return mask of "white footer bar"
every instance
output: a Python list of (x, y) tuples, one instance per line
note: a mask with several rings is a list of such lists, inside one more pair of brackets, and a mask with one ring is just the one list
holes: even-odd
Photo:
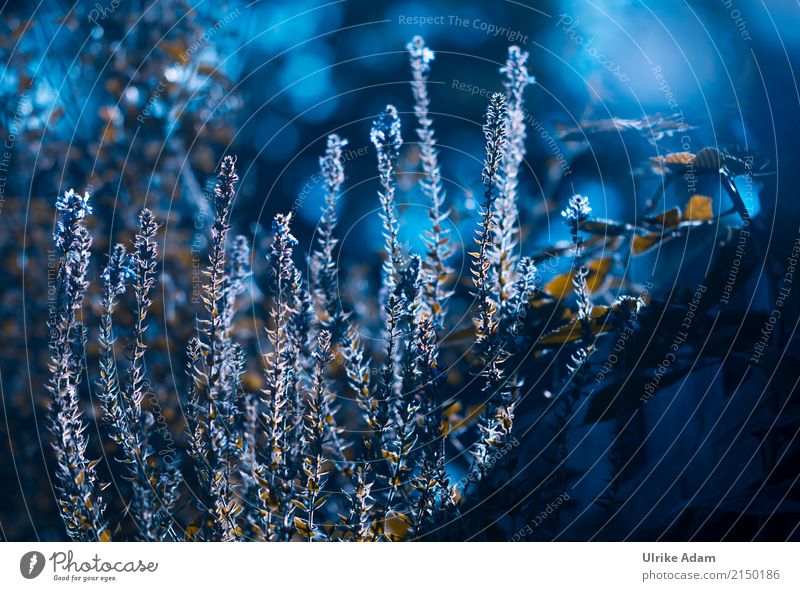
[(189, 543), (155, 544), (119, 543), (99, 544), (31, 543), (0, 543), (0, 580), (4, 589), (104, 589), (125, 590), (194, 588), (233, 591), (236, 585), (252, 585), (254, 589), (298, 589), (353, 590), (368, 588), (384, 591), (418, 589), (510, 589), (582, 589), (624, 591), (630, 589), (720, 589), (765, 590), (800, 589), (800, 545), (787, 543), (599, 543), (323, 544), (256, 544)]

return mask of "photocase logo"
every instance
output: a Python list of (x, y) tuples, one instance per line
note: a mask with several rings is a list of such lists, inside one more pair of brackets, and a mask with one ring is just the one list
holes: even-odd
[(27, 579), (33, 579), (40, 575), (45, 566), (45, 558), (43, 554), (37, 551), (30, 551), (23, 555), (20, 561), (20, 571), (23, 577)]

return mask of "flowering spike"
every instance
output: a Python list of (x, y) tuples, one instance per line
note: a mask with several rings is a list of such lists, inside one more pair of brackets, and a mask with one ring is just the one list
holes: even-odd
[(516, 277), (517, 248), (519, 241), (517, 196), (519, 170), (525, 156), (526, 120), (523, 95), (524, 88), (534, 80), (528, 75), (526, 64), (528, 53), (522, 51), (516, 46), (511, 46), (508, 51), (508, 56), (505, 66), (499, 70), (505, 77), (504, 83), (508, 103), (507, 116), (507, 136), (503, 151), (502, 164), (502, 182), (500, 186), (500, 197), (497, 203), (497, 224), (495, 229), (497, 246), (493, 255), (497, 270), (498, 283), (497, 287), (499, 303), (504, 310), (509, 299), (513, 297), (514, 284)]
[(325, 189), (325, 204), (319, 225), (317, 247), (312, 256), (313, 291), (322, 309), (325, 313), (325, 318), (322, 323), (332, 334), (334, 341), (342, 340), (346, 331), (346, 315), (342, 310), (338, 292), (338, 271), (334, 256), (334, 250), (338, 242), (333, 233), (337, 224), (336, 207), (340, 197), (341, 188), (344, 181), (344, 169), (343, 148), (347, 145), (347, 141), (332, 133), (328, 138), (325, 155), (320, 158), (320, 168), (324, 179)]
[(396, 276), (402, 267), (400, 248), (398, 237), (399, 222), (397, 218), (395, 201), (396, 183), (396, 170), (399, 153), (402, 142), (400, 122), (396, 108), (388, 104), (382, 114), (373, 123), (371, 131), (371, 141), (375, 146), (377, 154), (379, 176), (382, 189), (379, 195), (382, 210), (381, 215), (383, 222), (385, 234), (385, 250), (388, 257), (384, 267), (385, 274), (386, 288), (391, 290), (396, 280)]
[(420, 143), (420, 158), (424, 175), (419, 184), (430, 203), (429, 216), (431, 227), (426, 232), (424, 238), (426, 245), (425, 267), (427, 276), (426, 281), (425, 306), (433, 317), (435, 325), (441, 325), (444, 314), (446, 301), (450, 295), (445, 286), (452, 269), (445, 262), (454, 254), (447, 231), (444, 227), (449, 215), (444, 206), (445, 193), (443, 188), (433, 124), (429, 111), (430, 100), (428, 94), (427, 86), (430, 63), (434, 58), (434, 54), (425, 44), (424, 38), (416, 35), (406, 46), (409, 53), (411, 70), (413, 78), (411, 84), (415, 102), (414, 109), (418, 124), (417, 133)]
[(79, 388), (85, 363), (84, 352), (86, 340), (86, 328), (76, 319), (88, 287), (86, 279), (92, 241), (86, 226), (86, 217), (91, 211), (88, 194), (80, 195), (70, 190), (57, 199), (56, 208), (58, 216), (54, 238), (58, 259), (55, 287), (55, 300), (49, 322), (49, 362), (50, 378), (47, 386), (52, 396), (49, 421), (49, 429), (53, 436), (52, 444), (56, 457), (55, 477), (58, 506), (68, 534), (75, 541), (98, 541), (109, 536), (106, 529), (104, 516), (105, 504), (99, 493), (101, 488), (97, 481), (95, 463), (86, 458), (87, 439), (79, 399)]

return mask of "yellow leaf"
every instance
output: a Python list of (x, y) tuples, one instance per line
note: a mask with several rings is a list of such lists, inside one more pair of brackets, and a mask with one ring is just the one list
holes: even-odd
[(411, 521), (408, 517), (400, 513), (390, 512), (385, 521), (385, 526), (384, 533), (389, 540), (394, 542), (401, 541), (407, 537), (409, 533)]
[(670, 153), (660, 159), (667, 164), (682, 164), (687, 165), (693, 162), (696, 156), (690, 152), (678, 152), (676, 153)]
[(696, 157), (692, 152), (676, 152), (652, 158), (651, 161), (656, 172), (663, 174), (669, 170), (679, 171), (695, 163)]
[(659, 226), (672, 229), (677, 228), (682, 218), (680, 208), (675, 207), (656, 216), (649, 217), (644, 219), (645, 222), (651, 225)]
[(397, 463), (399, 462), (399, 458), (397, 454), (393, 452), (386, 450), (382, 450), (381, 453), (383, 457), (389, 460), (393, 463)]
[(476, 406), (472, 406), (467, 409), (466, 416), (453, 424), (452, 430), (457, 432), (467, 427), (480, 417), (484, 410), (484, 405), (481, 404)]
[(455, 401), (443, 410), (443, 416), (450, 418), (460, 412), (463, 407), (460, 401)]
[[(613, 261), (611, 257), (603, 257), (589, 262), (587, 265), (588, 272), (586, 280), (588, 289), (593, 293), (597, 292), (603, 285), (611, 269)], [(559, 299), (571, 294), (574, 288), (573, 283), (573, 271), (570, 271), (554, 278), (544, 286), (544, 291)]]
[(634, 255), (639, 255), (649, 250), (661, 240), (663, 235), (660, 233), (653, 232), (643, 235), (634, 235), (632, 242), (632, 250)]
[(565, 273), (557, 276), (548, 282), (544, 287), (544, 291), (557, 298), (562, 298), (571, 293), (573, 288), (572, 283), (572, 271)]
[(311, 529), (308, 526), (302, 519), (298, 517), (294, 517), (294, 523), (295, 527), (300, 534), (306, 537), (311, 537), (312, 535)]
[(683, 216), (683, 221), (689, 221), (694, 222), (707, 221), (713, 219), (714, 215), (713, 210), (713, 201), (710, 197), (699, 195), (693, 195), (689, 201)]
[(446, 437), (449, 435), (451, 429), (450, 422), (447, 420), (443, 420), (441, 423), (440, 428), (443, 436)]
[(605, 281), (606, 277), (611, 269), (613, 261), (611, 257), (605, 257), (588, 262), (587, 266), (589, 273), (587, 277), (587, 288), (593, 293), (598, 291), (602, 286)]

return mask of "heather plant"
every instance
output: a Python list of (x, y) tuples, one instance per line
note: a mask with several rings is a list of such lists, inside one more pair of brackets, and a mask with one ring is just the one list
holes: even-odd
[[(709, 198), (693, 197), (684, 211), (621, 222), (594, 218), (587, 196), (571, 195), (563, 213), (568, 239), (541, 249), (526, 241), (521, 225), (528, 214), (525, 167), (527, 130), (524, 91), (534, 82), (528, 71), (528, 53), (513, 45), (500, 72), (505, 92), (491, 93), (483, 122), (483, 167), (475, 171), (475, 208), (447, 184), (428, 93), (433, 52), (418, 35), (407, 44), (416, 142), (403, 142), (400, 110), (388, 104), (372, 123), (369, 138), (375, 151), (377, 179), (369, 188), (383, 230), (379, 256), (364, 260), (364, 285), (357, 294), (370, 305), (344, 296), (353, 265), (341, 263), (348, 139), (329, 133), (318, 161), (322, 209), (313, 239), (304, 246), (297, 209), (275, 215), (264, 243), (235, 234), (234, 208), (239, 180), (236, 157), (222, 157), (207, 205), (212, 216), (195, 320), (181, 343), (187, 373), (180, 389), (181, 420), (169, 421), (153, 401), (173, 395), (155, 353), (151, 316), (159, 305), (157, 282), (167, 280), (170, 252), (159, 261), (157, 208), (141, 210), (131, 246), (112, 245), (100, 276), (96, 359), (84, 351), (93, 312), (88, 306), (91, 238), (87, 225), (88, 197), (69, 191), (55, 203), (59, 218), (54, 237), (58, 263), (49, 329), (51, 417), (59, 508), (69, 536), (77, 541), (106, 539), (234, 541), (405, 541), (499, 537), (489, 529), (499, 522), (507, 531), (566, 493), (574, 477), (573, 440), (581, 416), (589, 423), (614, 418), (607, 454), (608, 484), (595, 501), (608, 515), (624, 494), (624, 468), (631, 458), (623, 402), (608, 401), (605, 384), (617, 385), (625, 363), (609, 363), (595, 386), (590, 378), (609, 342), (628, 340), (647, 320), (641, 286), (616, 271), (621, 248), (638, 257), (659, 242), (672, 240), (713, 219)], [(102, 498), (96, 461), (90, 459), (80, 396), (90, 388), (80, 380), (82, 374), (99, 375), (95, 391), (112, 447), (121, 500)], [(401, 238), (406, 194), (418, 190), (428, 210), (419, 253)], [(161, 454), (162, 424), (178, 438), (179, 459), (169, 461)], [(469, 244), (459, 244), (451, 227), (469, 224), (475, 231)], [(536, 535), (553, 534), (561, 519), (553, 518)], [(117, 358), (116, 341), (127, 335), (127, 355)], [(470, 274), (459, 278), (455, 271), (461, 258)], [(525, 461), (532, 466), (524, 478), (516, 468)], [(487, 504), (501, 489), (506, 499)], [(549, 267), (563, 259), (562, 274)], [(614, 280), (617, 290), (602, 289)]]
[[(201, 301), (204, 308), (186, 350), (189, 386), (185, 402), (187, 450), (197, 478), (196, 519), (186, 529), (187, 540), (401, 540), (430, 534), (455, 515), (469, 490), (452, 483), (447, 467), (448, 431), (441, 420), (446, 374), (440, 364), (441, 330), (446, 328), (453, 248), (445, 226), (448, 216), (426, 86), (433, 53), (418, 36), (408, 44), (422, 171), (421, 190), (430, 203), (424, 258), (409, 251), (399, 240), (398, 165), (403, 142), (398, 110), (390, 104), (373, 124), (370, 137), (376, 150), (379, 186), (378, 197), (384, 240), (380, 290), (381, 346), (365, 345), (351, 316), (340, 301), (336, 248), (337, 209), (345, 177), (343, 150), (347, 141), (330, 134), (320, 167), (325, 198), (314, 250), (309, 259), (309, 288), (295, 260), (292, 214), (275, 216), (267, 258), (266, 297), (267, 352), (263, 357), (263, 388), (259, 397), (244, 392), (241, 380), (248, 363), (244, 346), (236, 341), (236, 303), (250, 277), (250, 249), (245, 237), (229, 238), (238, 174), (233, 156), (223, 158), (211, 198), (214, 215)], [(517, 259), (516, 200), (518, 169), (524, 155), (522, 91), (528, 82), (526, 55), (512, 47), (505, 69), (507, 94), (492, 95), (484, 127), (486, 154), (482, 176), (484, 194), (471, 261), (476, 303), (474, 342), (485, 397), (473, 449), (472, 483), (491, 472), (493, 450), (504, 447), (510, 436), (522, 381), (505, 367), (525, 326), (527, 310), (536, 293), (536, 267), (532, 258)], [(173, 539), (179, 473), (175, 465), (154, 459), (153, 414), (142, 406), (150, 386), (145, 367), (147, 318), (156, 276), (158, 223), (145, 208), (130, 256), (122, 244), (112, 248), (102, 277), (99, 398), (131, 486), (130, 512), (141, 540)], [(82, 262), (65, 270), (66, 327), (84, 334), (74, 317), (87, 286), (85, 277), (90, 241), (83, 220), (89, 211), (86, 200), (70, 193), (58, 207), (66, 214), (56, 238), (67, 263)], [(113, 318), (119, 299), (130, 285), (133, 291), (134, 313), (126, 371), (121, 372), (115, 359)], [(76, 476), (73, 483), (85, 488), (83, 511), (94, 508), (92, 535), (77, 531), (88, 518), (72, 516), (71, 534), (82, 539), (105, 536), (99, 502), (92, 501), (93, 464), (85, 460), (83, 442), (77, 454), (91, 478)], [(336, 388), (341, 382), (359, 409), (366, 435), (359, 441), (344, 441), (337, 419)], [(78, 360), (68, 358), (66, 382), (53, 391), (76, 390)], [(327, 486), (342, 485), (346, 503), (332, 500)], [(344, 363), (343, 382), (330, 378), (335, 361)], [(586, 290), (577, 272), (576, 291)], [(577, 261), (581, 246), (575, 227)]]
[(331, 359), (331, 334), (323, 329), (319, 334), (317, 348), (314, 354), (313, 380), (303, 419), (302, 450), (302, 474), (305, 478), (295, 504), (302, 511), (303, 517), (294, 517), (294, 523), (298, 533), (310, 542), (320, 535), (317, 516), (327, 500), (327, 495), (322, 492), (327, 480), (324, 468), (325, 460), (325, 449), (326, 421), (330, 413), (331, 394), (326, 383), (326, 367)]
[(290, 321), (293, 314), (291, 284), (296, 278), (293, 256), (293, 249), (297, 242), (290, 230), (291, 215), (278, 214), (273, 223), (273, 231), (269, 257), (271, 301), (268, 335), (271, 350), (265, 357), (265, 379), (266, 387), (263, 392), (266, 409), (263, 418), (266, 425), (266, 449), (265, 466), (270, 487), (265, 492), (269, 509), (267, 520), (268, 536), (274, 535), (277, 539), (286, 539), (290, 536), (293, 491), (290, 477), (294, 468), (291, 462), (297, 458), (289, 454), (289, 431), (294, 427), (295, 423), (290, 413), (293, 408), (292, 401), (286, 397), (296, 391), (296, 381), (301, 377), (296, 374), (294, 346), (290, 337)]
[[(593, 308), (590, 292), (587, 283), (588, 270), (584, 263), (583, 244), (584, 239), (581, 233), (581, 225), (588, 220), (591, 213), (587, 197), (580, 195), (575, 195), (570, 198), (568, 207), (562, 214), (568, 226), (574, 250), (572, 266), (572, 281), (577, 303), (577, 319), (580, 325), (581, 335), (581, 345), (576, 350), (572, 357), (572, 365), (568, 367), (573, 374), (585, 368), (588, 358), (592, 351), (590, 342), (592, 338), (592, 329), (591, 325)], [(576, 381), (576, 388), (579, 392), (581, 385), (581, 378)]]
[[(159, 227), (151, 211), (145, 208), (140, 214), (140, 228), (134, 240), (132, 256), (128, 257), (124, 245), (118, 244), (113, 248), (102, 276), (103, 288), (99, 343), (100, 353), (100, 378), (98, 382), (98, 395), (110, 429), (111, 437), (120, 448), (121, 456), (118, 460), (129, 467), (124, 479), (131, 484), (130, 512), (140, 539), (146, 541), (160, 541), (173, 538), (171, 513), (177, 501), (180, 473), (173, 463), (158, 460), (152, 443), (156, 421), (153, 411), (143, 409), (143, 400), (152, 395), (145, 365), (147, 315), (152, 304), (151, 295), (155, 282), (157, 259), (156, 234)], [(128, 282), (132, 284), (135, 300), (135, 318), (129, 350), (128, 366), (122, 380), (118, 372), (114, 349), (113, 316), (118, 296), (124, 293)]]
[(503, 309), (514, 294), (517, 253), (519, 238), (518, 218), (519, 212), (517, 204), (520, 167), (525, 157), (526, 117), (523, 94), (527, 85), (534, 80), (529, 76), (526, 64), (529, 55), (516, 46), (511, 46), (508, 51), (508, 56), (505, 66), (500, 70), (504, 77), (504, 86), (506, 90), (506, 136), (502, 149), (500, 189), (500, 198), (496, 201), (495, 247), (492, 253), (495, 265), (498, 284), (498, 305)]
[(414, 99), (414, 112), (418, 122), (417, 133), (420, 144), (420, 158), (424, 175), (419, 184), (430, 203), (428, 214), (431, 224), (425, 235), (425, 241), (427, 249), (425, 259), (425, 272), (427, 276), (425, 287), (425, 303), (434, 320), (434, 324), (438, 326), (445, 314), (445, 305), (450, 294), (447, 289), (447, 282), (453, 270), (447, 264), (453, 253), (453, 248), (445, 226), (449, 213), (445, 203), (445, 193), (442, 181), (433, 123), (429, 110), (430, 100), (427, 87), (431, 61), (435, 59), (433, 51), (428, 48), (422, 36), (415, 36), (407, 45), (412, 75), (411, 83)]
[(371, 520), (370, 516), (374, 505), (371, 494), (373, 482), (369, 480), (370, 468), (366, 465), (357, 467), (353, 474), (353, 491), (347, 494), (349, 509), (348, 514), (339, 516), (343, 525), (344, 533), (341, 539), (347, 541), (363, 542), (369, 540)]
[(49, 324), (50, 380), (48, 386), (52, 397), (50, 411), (50, 427), (56, 459), (56, 488), (60, 513), (70, 538), (79, 541), (97, 541), (109, 538), (104, 515), (105, 504), (96, 472), (97, 460), (89, 460), (86, 455), (87, 439), (79, 397), (79, 387), (85, 366), (86, 328), (79, 317), (88, 286), (87, 275), (92, 241), (85, 219), (92, 212), (88, 194), (81, 195), (70, 190), (56, 200), (56, 210), (59, 217), (53, 237), (57, 259)]
[(514, 392), (505, 375), (503, 365), (508, 358), (501, 333), (498, 314), (499, 306), (493, 286), (498, 279), (492, 265), (491, 254), (495, 246), (495, 207), (498, 197), (499, 170), (506, 141), (507, 128), (506, 124), (507, 110), (505, 97), (497, 92), (491, 97), (487, 111), (484, 132), (486, 140), (486, 154), (483, 168), (484, 198), (475, 241), (479, 249), (471, 253), (473, 260), (472, 271), (478, 305), (478, 313), (475, 319), (476, 331), (475, 345), (479, 352), (482, 364), (481, 373), (485, 384), (484, 391), (486, 395), (483, 414), (479, 423), (481, 437), (473, 453), (475, 460), (474, 471), (483, 476), (491, 448), (503, 447), (513, 425)]
[(327, 139), (327, 145), (325, 155), (319, 159), (320, 168), (324, 178), (325, 196), (325, 203), (317, 232), (317, 248), (314, 252), (311, 260), (313, 280), (312, 290), (317, 301), (317, 306), (324, 315), (320, 324), (330, 331), (334, 343), (346, 339), (347, 329), (346, 322), (347, 314), (342, 310), (338, 295), (339, 286), (338, 279), (338, 271), (335, 259), (335, 250), (338, 240), (334, 234), (338, 220), (336, 210), (345, 176), (343, 151), (348, 141), (332, 133)]
[(373, 124), (371, 132), (371, 139), (376, 148), (381, 189), (379, 196), (384, 233), (384, 251), (385, 259), (382, 269), (382, 310), (384, 321), (384, 334), (385, 348), (377, 386), (368, 395), (363, 405), (368, 423), (373, 431), (367, 443), (372, 459), (379, 459), (387, 451), (386, 443), (390, 433), (393, 409), (396, 403), (398, 368), (397, 358), (399, 353), (401, 325), (408, 303), (401, 278), (405, 263), (398, 236), (398, 222), (395, 202), (397, 161), (402, 143), (399, 118), (395, 106), (389, 105)]
[(235, 518), (243, 511), (230, 480), (234, 471), (237, 446), (241, 440), (235, 427), (239, 417), (239, 381), (243, 366), (242, 349), (232, 340), (231, 326), (235, 310), (235, 299), (247, 274), (246, 262), (248, 251), (245, 239), (237, 236), (232, 258), (232, 269), (228, 268), (228, 236), (230, 229), (230, 214), (238, 180), (233, 157), (227, 156), (222, 161), (212, 198), (215, 214), (211, 238), (211, 249), (202, 299), (208, 316), (198, 320), (197, 335), (189, 345), (190, 372), (192, 383), (188, 401), (191, 419), (187, 422), (190, 430), (191, 450), (203, 494), (199, 497), (201, 518), (198, 528), (200, 535), (225, 540), (233, 540), (243, 534)]
[(589, 359), (594, 349), (594, 337), (592, 328), (593, 308), (590, 291), (587, 284), (588, 269), (584, 263), (584, 242), (581, 225), (588, 221), (591, 211), (587, 196), (575, 195), (570, 198), (567, 209), (561, 212), (569, 229), (572, 246), (574, 250), (570, 275), (577, 305), (576, 318), (579, 336), (567, 368), (570, 377), (561, 394), (562, 402), (556, 416), (555, 455), (552, 463), (557, 485), (563, 493), (567, 479), (568, 427), (574, 415), (576, 404), (580, 398), (586, 377)]

